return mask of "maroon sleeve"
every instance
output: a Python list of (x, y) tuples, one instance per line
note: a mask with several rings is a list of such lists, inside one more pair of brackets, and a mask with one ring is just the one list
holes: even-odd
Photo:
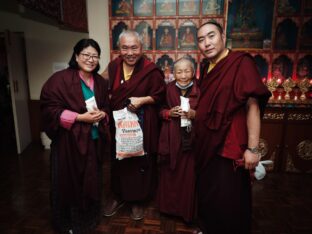
[(267, 88), (263, 83), (254, 61), (251, 56), (245, 56), (242, 60), (237, 74), (237, 78), (234, 83), (234, 94), (237, 100), (243, 103), (246, 103), (249, 97), (255, 97), (258, 101), (261, 112), (263, 112), (265, 106), (270, 96), (270, 93)]
[(164, 102), (165, 98), (165, 88), (166, 86), (163, 75), (158, 69), (154, 69), (149, 75), (149, 88), (148, 86), (149, 92), (149, 96), (151, 96), (154, 100), (156, 104), (160, 104)]
[(62, 97), (59, 83), (60, 85), (62, 78), (62, 73), (58, 72), (58, 73), (53, 74), (51, 78), (45, 83), (42, 89), (40, 99), (40, 105), (42, 116), (43, 130), (45, 130), (49, 138), (53, 139), (57, 132), (60, 126), (60, 117), (62, 112), (67, 109), (64, 105), (65, 102)]

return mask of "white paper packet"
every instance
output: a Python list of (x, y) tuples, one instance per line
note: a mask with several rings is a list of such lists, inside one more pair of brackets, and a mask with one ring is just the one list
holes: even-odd
[[(180, 96), (181, 105), (180, 106), (182, 110), (182, 111), (187, 112), (190, 110), (189, 98), (186, 98), (182, 96)], [(181, 119), (181, 127), (187, 127), (191, 126), (191, 121), (190, 119), (182, 118)]]
[[(85, 99), (86, 107), (89, 112), (94, 110), (97, 109), (97, 104), (94, 96), (90, 98), (86, 100)], [(92, 124), (95, 126), (99, 126), (97, 125), (100, 123), (96, 122)]]

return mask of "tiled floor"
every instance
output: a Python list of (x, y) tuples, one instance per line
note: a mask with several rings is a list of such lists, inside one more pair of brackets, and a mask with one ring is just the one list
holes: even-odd
[[(14, 152), (8, 153), (0, 152), (0, 233), (40, 234), (49, 233), (54, 233), (50, 225), (49, 188), (49, 151), (43, 150), (40, 146), (32, 145), (21, 155), (17, 156)], [(304, 174), (283, 174), (269, 173), (266, 178), (260, 181), (256, 181), (253, 187), (254, 201), (253, 206), (254, 210), (253, 217), (253, 234), (312, 234), (312, 175)], [(156, 234), (161, 233), (166, 234), (175, 233), (184, 234), (191, 233), (192, 229), (183, 224), (180, 220), (159, 214), (152, 201), (145, 213), (145, 219), (142, 221), (132, 221), (129, 217), (129, 207), (125, 206), (114, 216), (109, 218), (104, 217), (94, 233), (113, 234)], [(104, 169), (104, 174), (108, 175), (108, 164)], [(106, 187), (105, 191), (107, 194), (108, 190)]]

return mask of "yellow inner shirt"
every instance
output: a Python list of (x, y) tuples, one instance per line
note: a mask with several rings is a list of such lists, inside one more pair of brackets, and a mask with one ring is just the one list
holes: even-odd
[(134, 69), (133, 69), (129, 71), (126, 69), (125, 70), (125, 66), (123, 66), (123, 72), (125, 81), (129, 80), (130, 79)]
[(229, 50), (227, 49), (226, 49), (215, 62), (210, 61), (207, 73), (208, 73), (215, 67), (218, 62), (224, 58), (229, 54)]

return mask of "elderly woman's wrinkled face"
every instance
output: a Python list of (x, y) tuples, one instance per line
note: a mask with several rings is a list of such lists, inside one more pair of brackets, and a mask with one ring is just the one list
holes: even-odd
[(89, 73), (93, 72), (96, 68), (99, 62), (99, 56), (97, 50), (91, 46), (89, 46), (85, 48), (78, 54), (80, 55), (76, 55), (76, 60), (80, 69), (81, 70), (85, 72)]
[(182, 60), (175, 64), (174, 73), (175, 81), (176, 79), (177, 83), (181, 85), (181, 86), (185, 86), (189, 84), (193, 79), (194, 75), (194, 71), (192, 66), (191, 61), (186, 60)]

